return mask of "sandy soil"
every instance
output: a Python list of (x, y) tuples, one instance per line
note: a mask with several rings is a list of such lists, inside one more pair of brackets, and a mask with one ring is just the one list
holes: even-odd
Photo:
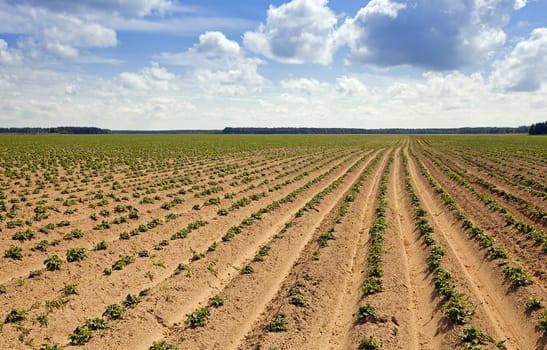
[[(4, 320), (11, 309), (26, 310), (26, 320), (18, 325), (4, 323), (0, 338), (0, 349), (30, 349), (44, 343), (56, 343), (69, 347), (69, 334), (90, 319), (101, 317), (106, 307), (146, 290), (135, 305), (127, 307), (120, 319), (109, 321), (109, 328), (92, 332), (92, 336), (81, 349), (147, 349), (156, 341), (165, 341), (183, 349), (355, 349), (364, 335), (372, 335), (383, 343), (383, 349), (453, 349), (462, 346), (460, 337), (463, 326), (450, 324), (443, 315), (442, 300), (435, 289), (433, 277), (427, 268), (428, 251), (414, 224), (414, 210), (405, 187), (403, 155), (407, 157), (410, 181), (426, 212), (437, 244), (444, 249), (443, 267), (451, 273), (455, 285), (477, 309), (468, 323), (505, 342), (506, 349), (546, 349), (546, 336), (536, 331), (537, 312), (526, 312), (526, 301), (532, 296), (546, 298), (546, 255), (465, 189), (454, 183), (410, 140), (381, 149), (347, 150), (334, 149), (328, 152), (282, 152), (272, 155), (251, 152), (240, 158), (163, 160), (139, 169), (129, 169), (122, 164), (101, 170), (87, 183), (82, 176), (71, 182), (72, 170), (63, 169), (60, 174), (67, 177), (67, 191), (57, 203), (60, 188), (49, 187), (29, 201), (35, 202), (46, 192), (48, 205), (55, 204), (60, 213), (49, 210), (50, 218), (31, 224), (36, 236), (28, 241), (14, 241), (11, 235), (28, 227), (4, 228), (0, 236), (0, 250), (5, 251), (11, 244), (23, 247), (23, 260), (1, 258), (0, 281), (7, 291), (0, 295), (0, 317)], [(498, 260), (490, 260), (442, 202), (440, 197), (428, 183), (410, 152), (414, 152), (435, 179), (455, 200), (458, 207), (496, 239), (496, 244), (508, 250), (508, 262), (521, 264), (533, 276), (534, 284), (516, 289), (509, 286)], [(378, 187), (390, 154), (394, 157), (388, 168), (386, 224), (382, 253), (384, 291), (365, 297), (361, 295), (370, 243), (369, 230), (376, 214)], [(114, 213), (117, 205), (137, 207), (140, 217), (100, 231), (92, 228), (103, 220), (112, 220), (129, 212)], [(367, 322), (358, 322), (355, 313), (364, 302), (373, 305), (378, 315)], [(209, 312), (206, 325), (193, 328), (187, 322), (189, 315), (202, 307)], [(119, 234), (146, 224), (158, 217), (163, 223), (125, 240)], [(75, 247), (85, 248), (88, 256), (80, 262), (66, 262), (65, 251)], [(64, 263), (60, 271), (44, 271), (44, 259), (56, 253)], [(124, 255), (135, 257), (134, 261), (108, 276), (103, 272)], [(273, 333), (268, 327), (277, 314), (285, 314), (286, 330)], [(67, 218), (71, 225), (52, 229), (47, 235), (37, 230), (48, 222), (57, 223)], [(173, 234), (200, 220), (207, 223), (188, 231), (186, 238), (171, 240)], [(344, 216), (339, 218), (340, 209), (355, 185), (360, 187)], [(60, 241), (45, 252), (31, 249), (42, 239)], [(258, 196), (223, 216), (218, 212), (254, 194)], [(80, 239), (64, 240), (63, 235), (78, 227), (85, 233)], [(67, 284), (76, 284), (79, 293), (62, 298), (62, 288)], [(332, 189), (307, 210), (300, 209), (325, 189)], [(469, 170), (461, 176), (483, 175), (458, 159), (455, 164)], [(523, 191), (515, 191), (516, 195), (539, 206), (544, 204)], [(239, 226), (242, 232), (223, 242), (227, 229)], [(89, 215), (108, 209), (112, 215), (93, 221)], [(33, 207), (21, 205), (17, 215), (31, 217)], [(220, 307), (208, 306), (210, 298), (219, 295), (224, 301)], [(73, 194), (83, 199), (66, 207), (62, 205)], [(322, 248), (318, 239), (330, 233), (334, 237)], [(106, 250), (92, 250), (95, 244), (104, 240), (109, 244)], [(181, 200), (167, 210), (160, 207), (176, 197)], [(100, 201), (99, 188), (109, 203), (91, 208)], [(498, 180), (489, 179), (498, 187), (512, 191)], [(219, 204), (204, 205), (208, 199), (218, 197)], [(142, 198), (159, 196), (149, 204), (141, 203)], [(14, 193), (25, 190), (22, 183), (14, 186)], [(255, 256), (265, 246), (269, 247), (259, 260)], [(276, 202), (279, 207), (258, 213)], [(72, 215), (62, 213), (69, 208), (76, 209)], [(123, 191), (115, 188), (115, 180), (122, 184)], [(104, 180), (110, 170), (115, 175)], [(526, 219), (522, 211), (516, 217)]]

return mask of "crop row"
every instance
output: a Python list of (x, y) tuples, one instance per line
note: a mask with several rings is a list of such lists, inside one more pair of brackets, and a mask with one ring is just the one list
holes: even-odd
[[(124, 267), (124, 266), (133, 262), (135, 258), (134, 256), (121, 256), (119, 260), (114, 263), (111, 268), (105, 269), (105, 274), (109, 274), (111, 270), (120, 269)], [(182, 235), (187, 234), (190, 230), (199, 228), (199, 226), (203, 226), (202, 224), (198, 224), (195, 228), (192, 224), (192, 226), (185, 229)], [(138, 253), (139, 257), (145, 257), (149, 254), (145, 254), (145, 250)], [(195, 252), (194, 256), (198, 259), (204, 256), (200, 253)], [(163, 241), (158, 244), (158, 249), (162, 249), (162, 246), (166, 245)], [(334, 168), (338, 168), (343, 162), (337, 166)], [(101, 245), (101, 249), (104, 249), (104, 245)], [(197, 260), (192, 258), (191, 261)], [(323, 176), (321, 179), (325, 177)], [(213, 250), (214, 248), (210, 249)], [(153, 248), (156, 249), (156, 247)], [(255, 218), (257, 217), (252, 217)], [(212, 246), (215, 244), (211, 245)]]
[[(369, 248), (367, 262), (366, 276), (362, 288), (362, 297), (365, 298), (370, 295), (384, 291), (382, 279), (383, 275), (382, 260), (384, 233), (387, 227), (386, 218), (386, 214), (387, 202), (385, 198), (387, 191), (387, 187), (390, 170), (390, 166), (393, 161), (393, 153), (391, 153), (385, 166), (381, 177), (376, 201), (375, 218), (369, 230)], [(369, 303), (360, 305), (355, 315), (360, 323), (376, 320), (376, 309)], [(382, 342), (371, 335), (364, 335), (359, 342), (359, 349), (376, 349), (382, 346)]]
[[(326, 195), (338, 188), (345, 178), (359, 167), (366, 157), (363, 157), (357, 161), (340, 176), (334, 180), (321, 191), (319, 192), (301, 208), (295, 212), (294, 216), (285, 224), (283, 229), (272, 237), (268, 242), (260, 246), (252, 260), (242, 266), (239, 270), (241, 275), (253, 274), (259, 264), (265, 261), (276, 242), (283, 238), (284, 234), (313, 207), (319, 205)], [(303, 186), (297, 189), (279, 201), (274, 202), (258, 211), (259, 214), (267, 213), (278, 208), (275, 203), (285, 204), (289, 198), (291, 202), (304, 190), (310, 188), (313, 184), (317, 183), (333, 172), (338, 166), (312, 180)], [(187, 316), (187, 325), (191, 328), (206, 326), (209, 320), (211, 305), (199, 308)], [(289, 289), (288, 296), (289, 303), (296, 306), (304, 306), (303, 291), (305, 284), (303, 281), (298, 281)], [(287, 330), (287, 319), (285, 315), (279, 313), (274, 315), (270, 321), (267, 330), (273, 332), (278, 332)], [(240, 225), (230, 228), (227, 233), (223, 238), (224, 242), (229, 242), (237, 234), (243, 232), (244, 227), (252, 224), (255, 220), (259, 220), (261, 216), (255, 215), (251, 215), (252, 220), (248, 220), (244, 219)], [(175, 346), (164, 341), (160, 342), (155, 342), (149, 349), (153, 349), (161, 344), (174, 347)], [(370, 165), (363, 172), (369, 171)], [(302, 208), (308, 208), (304, 211)]]
[[(453, 199), (436, 181), (430, 174), (416, 154), (412, 153), (412, 155), (416, 161), (423, 175), (434, 190), (441, 198), (446, 207), (452, 212), (457, 220), (462, 222), (462, 228), (468, 231), (469, 235), (479, 243), (480, 248), (486, 248), (486, 254), (491, 260), (502, 259), (498, 266), (503, 268), (503, 273), (507, 282), (514, 288), (524, 287), (533, 283), (531, 276), (525, 270), (521, 265), (509, 264), (508, 253), (504, 248), (494, 245), (494, 238), (486, 233), (480, 226), (475, 225), (472, 221), (467, 218), (466, 214), (457, 207), (456, 203)], [(540, 308), (539, 304), (534, 302), (538, 298), (531, 296), (526, 310), (530, 311), (530, 305), (535, 305), (536, 309)], [(540, 318), (538, 329), (545, 332), (544, 319), (544, 312), (542, 312)]]
[[(529, 215), (533, 219), (543, 224), (547, 223), (547, 212), (520, 198), (502, 189), (497, 188), (496, 186), (485, 179), (477, 175), (471, 174), (473, 181), (507, 201), (514, 204)], [(426, 152), (431, 160), (452, 179), (469, 190), (480, 198), (484, 202), (488, 202), (487, 204), (491, 210), (496, 210), (506, 215), (506, 210), (503, 208), (499, 208), (496, 202), (484, 194), (478, 191), (462, 176), (443, 164), (438, 160), (434, 158), (431, 152)], [(445, 158), (445, 161), (449, 163), (454, 167), (458, 169), (460, 173), (465, 173), (470, 174), (466, 170), (461, 168), (451, 160)]]
[[(442, 263), (442, 258), (445, 254), (443, 248), (437, 244), (433, 236), (434, 229), (427, 219), (428, 215), (427, 211), (423, 208), (420, 201), (413, 188), (408, 169), (408, 160), (403, 153), (402, 160), (404, 169), (405, 187), (411, 203), (414, 208), (414, 216), (415, 226), (422, 238), (424, 244), (428, 249), (428, 255), (426, 259), (427, 268), (433, 275), (434, 286), (439, 295), (442, 297), (442, 308), (445, 319), (453, 325), (463, 325), (467, 324), (474, 313), (475, 306), (471, 304), (465, 294), (457, 290), (450, 272), (443, 268)], [(493, 338), (475, 326), (465, 326), (462, 331), (460, 340), (467, 348), (472, 345), (477, 345), (486, 343), (491, 343), (498, 347), (503, 346), (503, 341), (498, 341)]]
[(476, 190), (468, 181), (457, 174), (433, 158), (429, 158), (432, 162), (448, 175), (450, 179), (457, 183), (461, 186), (465, 188), (483, 202), (490, 210), (501, 214), (507, 224), (512, 226), (525, 235), (526, 239), (531, 240), (538, 244), (543, 244), (544, 249), (547, 253), (547, 235), (542, 231), (537, 229), (533, 226), (522, 221), (517, 220), (514, 215), (496, 201), (496, 200), (481, 192)]

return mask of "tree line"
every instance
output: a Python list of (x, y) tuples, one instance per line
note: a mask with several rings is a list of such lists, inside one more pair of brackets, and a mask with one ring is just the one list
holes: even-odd
[(51, 133), (66, 134), (521, 134), (540, 135), (547, 134), (547, 121), (534, 124), (530, 126), (508, 127), (473, 127), (451, 128), (390, 128), (372, 129), (350, 128), (317, 128), (295, 127), (227, 127), (221, 130), (112, 130), (93, 127), (66, 127), (66, 126), (46, 128), (36, 127), (4, 128), (0, 128), (0, 133), (31, 134), (47, 134)]
[(223, 134), (525, 134), (529, 132), (529, 126), (522, 126), (518, 127), (473, 127), (451, 128), (416, 128), (412, 129), (398, 128), (367, 129), (353, 128), (292, 128), (288, 127), (272, 128), (233, 127), (228, 127), (223, 130)]
[(543, 122), (537, 123), (536, 124), (532, 124), (529, 129), (529, 134), (532, 135), (543, 135), (547, 134), (547, 121)]
[(67, 134), (108, 134), (112, 132), (108, 129), (104, 129), (93, 127), (65, 127), (58, 127), (44, 128), (38, 127), (4, 128), (0, 128), (0, 133), (30, 134), (46, 134), (50, 133)]

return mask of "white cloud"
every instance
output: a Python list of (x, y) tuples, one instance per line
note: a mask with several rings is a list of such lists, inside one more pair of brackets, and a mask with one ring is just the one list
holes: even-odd
[(357, 17), (364, 16), (364, 17), (376, 15), (382, 15), (387, 16), (392, 18), (396, 18), (399, 11), (407, 7), (406, 4), (402, 4), (397, 2), (393, 2), (389, 0), (371, 0), (367, 5), (359, 10)]
[(297, 79), (286, 79), (281, 81), (280, 85), (283, 89), (298, 93), (310, 95), (316, 93), (321, 90), (325, 88), (326, 84), (322, 83), (315, 79), (299, 78)]
[(160, 67), (156, 62), (152, 62), (150, 66), (142, 69), (138, 73), (128, 72), (124, 72), (118, 75), (117, 80), (122, 87), (132, 90), (168, 90), (170, 87), (170, 81), (176, 77), (168, 71), (164, 67)]
[(243, 39), (245, 47), (270, 59), (281, 62), (290, 64), (313, 63), (325, 65), (330, 63), (336, 47), (334, 32), (337, 22), (336, 16), (327, 5), (328, 0), (293, 0), (278, 7), (272, 5), (268, 8), (266, 23), (260, 25), (257, 31), (245, 32)]
[(359, 80), (353, 77), (349, 77), (345, 75), (336, 78), (336, 83), (335, 90), (339, 93), (343, 95), (350, 96), (354, 96), (366, 94), (368, 91), (367, 87)]
[(237, 42), (229, 39), (222, 32), (207, 32), (199, 36), (198, 42), (184, 52), (178, 53), (163, 52), (155, 58), (166, 64), (191, 66), (195, 68), (191, 74), (204, 92), (212, 95), (239, 96), (246, 93), (255, 93), (261, 90), (266, 81), (264, 77), (259, 74), (258, 67), (264, 61), (247, 57)]
[(23, 4), (12, 5), (0, 1), (0, 32), (24, 35), (17, 39), (18, 47), (25, 58), (39, 60), (41, 64), (49, 58), (74, 59), (82, 55), (81, 50), (100, 48), (113, 47), (117, 45), (117, 39), (115, 31), (96, 22), (64, 12), (54, 12), (46, 8), (34, 7)]
[(308, 98), (298, 95), (296, 95), (288, 93), (283, 93), (280, 95), (280, 99), (284, 102), (297, 105), (307, 105), (310, 103), (308, 99)]
[(229, 69), (198, 69), (192, 74), (204, 92), (211, 95), (238, 96), (248, 93), (255, 93), (260, 92), (266, 81), (258, 72), (258, 67), (259, 61), (248, 60), (241, 62)]
[(347, 18), (337, 32), (338, 42), (345, 42), (351, 49), (350, 57), (352, 61), (382, 66), (412, 65), (437, 70), (448, 70), (479, 63), (492, 56), (495, 51), (505, 43), (506, 35), (503, 28), (508, 22), (513, 11), (525, 5), (525, 1), (503, 0), (437, 1), (419, 0), (408, 2), (388, 0), (372, 0), (352, 18)]
[(199, 42), (184, 52), (178, 53), (164, 52), (155, 57), (163, 63), (174, 65), (199, 66), (225, 66), (234, 63), (234, 60), (240, 60), (243, 56), (241, 48), (237, 42), (229, 39), (222, 32), (207, 32), (199, 36)]
[[(218, 128), (241, 125), (250, 126), (371, 127), (444, 127), (472, 125), (477, 126), (491, 125), (514, 126), (530, 123), (544, 118), (546, 86), (537, 91), (518, 94), (502, 94), (491, 90), (488, 82), (478, 73), (468, 75), (458, 72), (443, 73), (429, 72), (414, 78), (389, 77), (379, 74), (344, 74), (330, 82), (311, 78), (286, 79), (281, 85), (264, 82), (253, 89), (250, 80), (256, 79), (252, 70), (246, 73), (228, 70), (200, 72), (203, 82), (198, 81), (195, 75), (177, 75), (154, 63), (142, 69), (108, 79), (77, 73), (64, 73), (19, 66), (0, 66), (0, 95), (7, 97), (0, 100), (0, 124), (10, 126), (91, 125), (115, 129), (161, 129)], [(365, 85), (366, 91), (361, 91), (359, 83)]]
[(2, 39), (0, 39), (0, 64), (9, 65), (13, 65), (21, 63), (21, 58), (20, 54), (16, 50), (9, 48), (7, 42)]
[(76, 18), (63, 16), (58, 18), (55, 23), (43, 29), (42, 35), (45, 42), (57, 42), (75, 47), (84, 48), (102, 48), (116, 46), (117, 42), (115, 31), (112, 30), (96, 23), (88, 23)]
[(199, 36), (199, 43), (193, 46), (192, 50), (207, 57), (214, 57), (212, 58), (231, 56), (239, 56), (241, 51), (238, 43), (232, 40), (227, 39), (223, 33), (219, 32), (207, 32)]
[(542, 84), (547, 78), (547, 28), (536, 28), (532, 32), (529, 38), (521, 41), (516, 45), (514, 49), (501, 60), (497, 61), (493, 64), (493, 71), (491, 75), (490, 80), (494, 87), (506, 91), (532, 91), (539, 90)]
[(518, 10), (526, 6), (527, 2), (527, 0), (515, 0), (514, 7), (515, 10)]

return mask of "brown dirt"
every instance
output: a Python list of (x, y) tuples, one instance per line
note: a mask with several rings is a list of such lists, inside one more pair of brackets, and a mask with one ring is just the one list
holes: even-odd
[[(220, 243), (216, 251), (207, 253), (206, 257), (191, 264), (192, 276), (187, 276), (183, 273), (177, 276), (171, 276), (154, 288), (151, 296), (135, 309), (130, 311), (122, 321), (116, 322), (115, 327), (107, 331), (107, 341), (96, 337), (86, 346), (90, 348), (101, 348), (109, 344), (125, 348), (145, 348), (150, 345), (151, 340), (158, 339), (169, 333), (169, 329), (178, 325), (183, 325), (187, 315), (205, 303), (209, 297), (222, 291), (235, 279), (249, 276), (239, 276), (237, 269), (252, 258), (259, 246), (264, 244), (277, 232), (282, 229), (284, 225), (292, 216), (295, 210), (300, 207), (324, 186), (341, 174), (350, 166), (352, 162), (347, 163), (320, 183), (303, 192), (294, 202), (286, 203), (282, 210), (275, 211), (271, 214), (265, 214), (262, 219), (247, 228), (228, 243)], [(202, 234), (210, 239), (198, 243), (198, 236), (192, 238), (192, 248), (202, 253), (214, 240), (219, 241), (219, 236), (223, 235), (226, 229), (240, 221), (233, 220), (232, 223), (225, 224), (208, 234)], [(153, 335), (142, 340), (140, 337), (128, 339), (125, 329)], [(179, 255), (179, 262), (186, 262), (189, 257), (188, 253), (185, 259)], [(218, 232), (215, 240), (210, 238), (214, 231)], [(154, 317), (146, 317), (147, 313), (152, 313)], [(253, 290), (248, 290), (248, 284), (244, 285), (250, 294)], [(252, 278), (258, 275), (258, 271), (251, 275)], [(210, 266), (216, 271), (214, 275), (209, 267)], [(252, 208), (248, 208), (247, 216)], [(218, 342), (223, 339), (216, 337)]]
[(542, 247), (525, 238), (524, 234), (519, 232), (513, 227), (507, 225), (502, 215), (498, 213), (493, 213), (478, 199), (466, 189), (459, 186), (448, 178), (448, 177), (425, 157), (421, 158), (434, 177), (443, 187), (456, 201), (461, 208), (467, 213), (468, 217), (496, 239), (496, 244), (507, 249), (511, 252), (513, 259), (526, 266), (527, 270), (534, 276), (537, 281), (537, 285), (543, 290), (542, 295), (547, 291), (547, 271), (544, 266), (547, 266), (547, 255), (542, 252)]
[[(280, 191), (253, 203), (243, 210), (239, 210), (219, 219), (210, 220), (210, 224), (203, 228), (202, 233), (190, 242), (186, 240), (172, 241), (170, 245), (160, 252), (152, 250), (152, 246), (162, 239), (169, 239), (170, 235), (185, 226), (177, 222), (170, 222), (156, 229), (128, 240), (113, 240), (106, 252), (88, 252), (89, 257), (80, 263), (64, 263), (64, 269), (53, 273), (46, 272), (39, 278), (25, 281), (25, 285), (19, 286), (17, 281), (6, 285), (8, 293), (2, 296), (7, 302), (2, 305), (2, 315), (14, 307), (21, 309), (28, 308), (36, 302), (56, 299), (64, 283), (78, 283), (80, 294), (72, 297), (67, 307), (52, 311), (49, 316), (50, 322), (47, 328), (56, 330), (56, 334), (49, 335), (41, 328), (35, 328), (30, 336), (49, 337), (58, 342), (64, 343), (67, 336), (77, 325), (83, 322), (84, 318), (99, 317), (106, 305), (121, 301), (127, 293), (137, 294), (140, 290), (157, 285), (170, 276), (177, 263), (188, 260), (191, 248), (203, 251), (214, 241), (208, 241), (204, 247), (199, 247), (199, 236), (209, 240), (212, 235), (223, 234), (227, 228), (241, 220), (266, 202), (279, 198), (310, 179), (306, 177), (299, 182), (290, 185)], [(143, 249), (148, 249), (158, 257), (140, 258), (134, 263), (108, 277), (102, 276), (102, 270), (118, 258), (118, 254), (132, 254)], [(191, 222), (206, 215), (213, 217), (218, 207), (212, 206), (205, 210), (201, 210), (197, 213), (187, 209), (187, 214), (178, 218), (184, 222)], [(9, 332), (9, 327), (5, 327), (4, 332), (6, 341), (17, 334)], [(154, 276), (152, 281), (144, 275), (150, 271)], [(21, 298), (23, 286), (25, 298)], [(95, 301), (90, 304), (90, 299)]]
[[(8, 291), (0, 296), (0, 322), (14, 308), (27, 310), (27, 320), (19, 326), (4, 323), (0, 338), (0, 349), (30, 349), (46, 342), (68, 345), (68, 335), (87, 319), (100, 317), (107, 305), (122, 302), (126, 295), (150, 289), (136, 307), (127, 309), (120, 320), (111, 321), (108, 329), (94, 332), (85, 349), (148, 349), (154, 341), (165, 340), (183, 349), (354, 349), (363, 335), (373, 335), (382, 341), (384, 349), (452, 349), (460, 347), (461, 327), (448, 324), (426, 263), (428, 251), (414, 225), (414, 211), (405, 189), (402, 154), (407, 155), (411, 181), (434, 229), (433, 237), (444, 250), (443, 267), (452, 274), (457, 290), (464, 292), (477, 308), (471, 322), (497, 339), (506, 339), (506, 349), (541, 350), (547, 347), (546, 338), (536, 331), (537, 312), (525, 312), (525, 304), (530, 296), (547, 298), (545, 255), (464, 189), (460, 188), (422, 154), (417, 154), (434, 177), (472, 220), (496, 238), (496, 244), (509, 250), (509, 262), (522, 265), (535, 276), (533, 285), (513, 290), (504, 279), (503, 267), (488, 259), (475, 241), (471, 240), (422, 175), (408, 151), (417, 149), (406, 139), (402, 144), (388, 145), (341, 222), (335, 223), (340, 206), (363, 170), (380, 153), (379, 149), (310, 151), (248, 152), (237, 157), (172, 159), (153, 161), (139, 169), (131, 170), (122, 164), (99, 170), (85, 170), (92, 179), (89, 183), (76, 169), (60, 169), (68, 193), (62, 194), (50, 184), (38, 196), (29, 195), (29, 201), (36, 203), (44, 193), (49, 194), (48, 205), (53, 204), (61, 210), (43, 221), (31, 223), (38, 237), (21, 244), (11, 239), (12, 234), (27, 228), (2, 229), (0, 236), (0, 252), (15, 244), (23, 247), (25, 256), (21, 261), (1, 258), (0, 281)], [(369, 229), (374, 218), (378, 187), (388, 154), (394, 151), (388, 183), (386, 221), (382, 258), (384, 291), (364, 298), (361, 294), (369, 247)], [(229, 242), (220, 240), (228, 229), (272, 202), (278, 200), (336, 166), (335, 170), (319, 182), (308, 186), (293, 200), (257, 219)], [(88, 216), (107, 208), (115, 218), (114, 208), (118, 203), (139, 208), (140, 218), (105, 230), (92, 230), (95, 223)], [(364, 161), (313, 209), (296, 218), (295, 213), (314, 196), (343, 174), (362, 156)], [(210, 317), (205, 327), (190, 328), (186, 323), (187, 315), (206, 305), (213, 295), (222, 295), (225, 304), (218, 308), (210, 307)], [(140, 258), (108, 277), (102, 272), (122, 255), (133, 255), (146, 248), (152, 256)], [(227, 208), (239, 199), (264, 190), (268, 195), (222, 217), (216, 213), (221, 208)], [(79, 294), (68, 297), (64, 306), (48, 310), (44, 303), (60, 299), (62, 286), (68, 283), (78, 283)], [(120, 239), (119, 235), (153, 219), (160, 218), (164, 224), (127, 240)], [(365, 301), (376, 308), (378, 316), (373, 322), (357, 323), (354, 314)], [(207, 225), (191, 232), (186, 239), (170, 240), (171, 235), (195, 220), (206, 220)], [(86, 247), (89, 256), (80, 263), (66, 263), (65, 252), (70, 247)], [(288, 330), (282, 332), (269, 332), (267, 327), (274, 314), (286, 314)], [(64, 261), (62, 271), (44, 272), (43, 259), (55, 253)], [(69, 227), (53, 229), (48, 235), (36, 232), (39, 226), (65, 219), (72, 221)], [(288, 293), (298, 280), (304, 307), (289, 304)], [(44, 252), (30, 250), (41, 239), (61, 239), (60, 244)], [(316, 238), (332, 229), (336, 238), (320, 249)], [(74, 228), (81, 228), (86, 236), (67, 242), (61, 237)], [(203, 206), (199, 212), (191, 208), (211, 197), (221, 197), (220, 205)], [(88, 208), (99, 201), (94, 194), (100, 188), (109, 202), (105, 207)], [(256, 251), (265, 244), (271, 248), (262, 262), (253, 261)], [(172, 199), (175, 194), (184, 201), (168, 210), (161, 209), (159, 205)], [(20, 202), (19, 217), (33, 217), (33, 207)], [(174, 186), (170, 180), (184, 176), (194, 179), (193, 184)], [(219, 185), (224, 188), (217, 193), (196, 197), (197, 192)], [(61, 203), (74, 193), (84, 200), (68, 207)], [(102, 240), (110, 243), (106, 251), (92, 251), (92, 246)], [(175, 275), (173, 270), (181, 263), (188, 264), (190, 271)], [(42, 313), (48, 313), (48, 325), (40, 326), (35, 318)], [(7, 200), (25, 189), (24, 181), (14, 187)], [(153, 204), (140, 204), (142, 197), (160, 196)], [(245, 264), (253, 267), (254, 273), (241, 275), (240, 270)], [(112, 189), (113, 181), (120, 181), (126, 190)], [(304, 172), (309, 174), (294, 182), (284, 183)], [(153, 249), (163, 239), (170, 243), (161, 249)], [(194, 251), (205, 255), (199, 260), (191, 261)], [(41, 276), (28, 278), (29, 273), (40, 268)], [(177, 214), (176, 219), (164, 220), (167, 213)], [(77, 209), (74, 214), (62, 214), (68, 208)], [(140, 198), (131, 197), (134, 191), (143, 192)], [(185, 194), (176, 194), (181, 187), (187, 190)], [(224, 198), (225, 193), (233, 193), (233, 198)], [(100, 180), (112, 173), (112, 180)], [(517, 191), (526, 200), (533, 198)], [(221, 166), (226, 175), (218, 176)], [(217, 249), (208, 250), (214, 242)], [(32, 173), (32, 181), (40, 178)]]
[[(367, 178), (362, 190), (355, 200), (349, 212), (341, 224), (335, 224), (335, 217), (345, 195), (341, 196), (334, 207), (324, 218), (285, 278), (275, 297), (269, 303), (260, 317), (255, 323), (252, 330), (247, 334), (243, 343), (238, 346), (242, 349), (253, 348), (270, 348), (274, 347), (282, 349), (311, 348), (320, 348), (332, 343), (336, 336), (338, 317), (332, 315), (346, 315), (350, 318), (353, 311), (349, 309), (349, 305), (343, 302), (347, 294), (339, 291), (347, 289), (348, 282), (352, 279), (356, 253), (358, 249), (362, 249), (362, 244), (357, 244), (365, 234), (362, 227), (368, 198), (376, 191), (381, 169), (386, 159), (384, 155), (381, 162)], [(266, 330), (268, 324), (276, 313), (284, 313), (289, 320), (289, 329), (282, 333), (273, 333)], [(302, 285), (301, 289), (305, 302), (304, 306), (289, 305), (287, 293), (298, 280)], [(331, 228), (335, 229), (335, 240), (330, 241), (328, 247), (319, 249), (316, 240), (320, 234), (324, 234)], [(313, 259), (312, 254), (318, 250), (321, 254), (319, 260)], [(305, 275), (311, 276), (311, 280), (306, 282)]]
[(424, 207), (430, 214), (438, 236), (436, 237), (447, 253), (444, 259), (446, 265), (451, 267), (450, 271), (477, 307), (477, 318), (481, 320), (481, 324), (495, 339), (507, 339), (506, 345), (508, 349), (540, 349), (545, 345), (543, 341), (535, 331), (534, 325), (526, 315), (523, 308), (515, 300), (514, 293), (510, 293), (499, 268), (496, 263), (488, 261), (478, 249), (476, 243), (468, 239), (466, 235), (440, 202), (424, 179), (419, 175), (419, 171), (413, 159), (409, 158), (409, 166), (412, 179), (418, 195), (421, 199)]

